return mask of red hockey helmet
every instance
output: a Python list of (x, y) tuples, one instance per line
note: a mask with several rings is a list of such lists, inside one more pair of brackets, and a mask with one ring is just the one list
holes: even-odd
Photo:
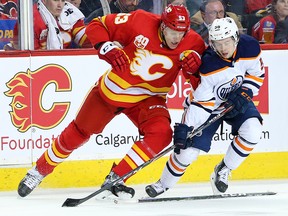
[(169, 4), (162, 13), (161, 19), (164, 24), (171, 29), (178, 31), (183, 31), (185, 32), (189, 30), (190, 28), (190, 22), (189, 13), (185, 6), (181, 5), (175, 5)]

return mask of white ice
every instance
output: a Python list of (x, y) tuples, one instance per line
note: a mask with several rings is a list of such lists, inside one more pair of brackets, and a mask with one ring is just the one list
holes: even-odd
[[(82, 198), (92, 193), (99, 188), (56, 189), (46, 189), (36, 188), (30, 195), (25, 198), (20, 198), (16, 191), (8, 192), (0, 192), (0, 215), (5, 216), (95, 216), (99, 215), (104, 216), (192, 216), (260, 216), (283, 216), (288, 215), (288, 180), (236, 181), (230, 181), (228, 192), (233, 193), (262, 192), (276, 192), (277, 195), (251, 197), (231, 198), (227, 198), (208, 200), (199, 200), (177, 201), (146, 203), (137, 203), (135, 200), (146, 196), (144, 189), (145, 185), (135, 185), (136, 194), (132, 201), (120, 201), (116, 204), (110, 200), (103, 201), (98, 199), (92, 198), (76, 207), (61, 207), (64, 201), (68, 198)], [(179, 184), (174, 188), (161, 195), (161, 197), (211, 195), (212, 191), (209, 183), (201, 183)]]

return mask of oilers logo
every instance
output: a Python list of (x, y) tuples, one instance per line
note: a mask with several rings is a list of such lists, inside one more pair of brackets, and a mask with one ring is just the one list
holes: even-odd
[(224, 101), (225, 101), (229, 93), (233, 91), (241, 86), (243, 82), (243, 76), (239, 75), (238, 75), (231, 80), (225, 83), (224, 83), (218, 87), (217, 87), (216, 91), (218, 98)]

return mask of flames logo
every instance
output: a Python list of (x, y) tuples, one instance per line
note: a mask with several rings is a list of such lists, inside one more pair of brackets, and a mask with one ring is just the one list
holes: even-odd
[(151, 68), (156, 65), (160, 64), (162, 68), (168, 69), (172, 68), (173, 64), (171, 60), (168, 57), (156, 54), (154, 54), (151, 52), (144, 49), (137, 49), (137, 51), (133, 60), (130, 66), (131, 74), (140, 76), (143, 80), (150, 81), (155, 80), (163, 76), (165, 74), (160, 72), (151, 73)]
[(13, 1), (8, 1), (4, 3), (0, 3), (0, 17), (1, 19), (5, 18), (12, 19), (17, 19), (17, 4)]
[(9, 113), (14, 126), (18, 129), (19, 132), (25, 132), (33, 126), (43, 129), (47, 129), (55, 127), (61, 122), (68, 112), (70, 106), (70, 102), (53, 102), (48, 110), (43, 107), (43, 97), (48, 86), (54, 84), (55, 86), (55, 92), (71, 91), (72, 82), (68, 72), (62, 67), (58, 65), (46, 65), (34, 71), (27, 70), (26, 72), (19, 72), (10, 80), (5, 85), (10, 89), (4, 93), (5, 95), (12, 98), (10, 105), (12, 109)]

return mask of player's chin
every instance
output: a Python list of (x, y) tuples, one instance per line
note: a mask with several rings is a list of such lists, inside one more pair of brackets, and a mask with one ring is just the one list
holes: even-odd
[(168, 48), (172, 49), (176, 49), (178, 47), (179, 43), (171, 43), (167, 45), (170, 47)]
[(228, 53), (221, 53), (222, 58), (227, 59), (228, 59), (233, 56)]

